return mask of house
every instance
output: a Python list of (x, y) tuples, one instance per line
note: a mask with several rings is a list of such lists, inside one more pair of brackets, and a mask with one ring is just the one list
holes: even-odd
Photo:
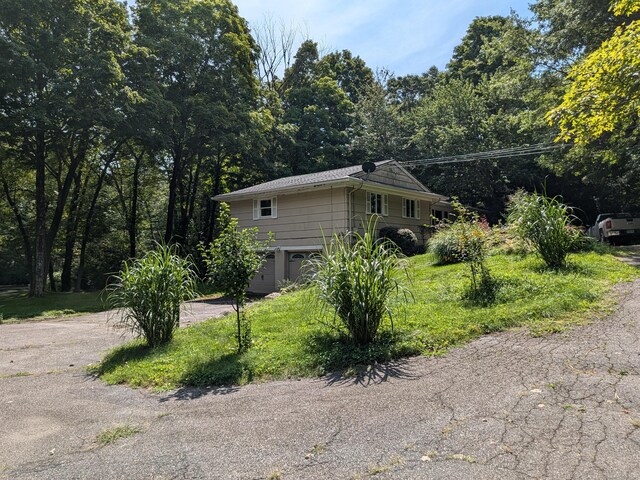
[(250, 290), (257, 293), (267, 293), (275, 290), (281, 281), (298, 279), (302, 262), (311, 255), (322, 250), (325, 238), (329, 238), (334, 234), (362, 229), (371, 215), (379, 215), (377, 227), (394, 226), (412, 229), (420, 241), (423, 241), (419, 226), (432, 224), (432, 217), (445, 218), (451, 207), (444, 197), (430, 191), (396, 161), (389, 160), (367, 165), (368, 174), (359, 165), (321, 172), (278, 179), (229, 193), (216, 196), (215, 200), (229, 203), (231, 216), (238, 219), (239, 228), (259, 227), (259, 239), (265, 240), (270, 231), (274, 235), (274, 241), (268, 255), (266, 264), (251, 284)]

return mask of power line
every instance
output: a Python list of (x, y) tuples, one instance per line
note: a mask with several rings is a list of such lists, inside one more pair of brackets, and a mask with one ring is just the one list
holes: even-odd
[(459, 163), (481, 160), (490, 160), (525, 156), (538, 155), (562, 148), (566, 147), (566, 144), (546, 143), (538, 143), (540, 144), (527, 145), (482, 152), (450, 156), (421, 159), (398, 162), (405, 166), (411, 167), (414, 166), (423, 166), (436, 164)]

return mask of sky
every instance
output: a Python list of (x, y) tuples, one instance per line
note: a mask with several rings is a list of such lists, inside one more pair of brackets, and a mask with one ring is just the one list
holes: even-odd
[(512, 9), (523, 17), (531, 16), (527, 6), (531, 0), (277, 0), (233, 0), (242, 16), (252, 25), (257, 25), (264, 21), (265, 15), (295, 26), (319, 44), (323, 51), (330, 51), (348, 49), (355, 55), (359, 56), (372, 68), (387, 68), (396, 75), (417, 74), (424, 72), (432, 65), (442, 68), (448, 63), (454, 48), (464, 35), (469, 24), (476, 16), (508, 15)]

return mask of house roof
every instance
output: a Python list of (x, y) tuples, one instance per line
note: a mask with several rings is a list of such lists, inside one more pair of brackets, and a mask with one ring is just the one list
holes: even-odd
[[(362, 169), (362, 165), (353, 165), (348, 167), (301, 175), (286, 177), (266, 182), (225, 194), (218, 195), (213, 199), (221, 201), (234, 200), (287, 191), (295, 191), (327, 185), (348, 184), (352, 182), (362, 183), (367, 181), (367, 175)], [(434, 195), (397, 162), (393, 160), (374, 162), (378, 168), (388, 166), (398, 167), (415, 182), (416, 192)], [(366, 182), (372, 184), (377, 182)], [(438, 195), (442, 199), (446, 198)], [(401, 187), (393, 186), (400, 189)]]

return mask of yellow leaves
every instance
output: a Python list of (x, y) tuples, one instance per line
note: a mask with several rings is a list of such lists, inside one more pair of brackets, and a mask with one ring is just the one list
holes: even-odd
[(611, 9), (615, 16), (629, 16), (638, 11), (640, 11), (640, 0), (618, 0), (613, 2)]
[[(573, 67), (568, 77), (571, 82), (561, 104), (547, 114), (546, 119), (560, 128), (560, 133), (556, 141), (566, 141), (573, 140), (577, 143), (587, 143), (600, 137), (605, 133), (614, 131), (629, 121), (640, 118), (640, 21), (635, 21), (626, 26), (619, 26), (609, 40), (603, 42), (602, 46)], [(621, 0), (614, 5), (614, 12), (634, 12), (640, 9), (640, 0)]]

